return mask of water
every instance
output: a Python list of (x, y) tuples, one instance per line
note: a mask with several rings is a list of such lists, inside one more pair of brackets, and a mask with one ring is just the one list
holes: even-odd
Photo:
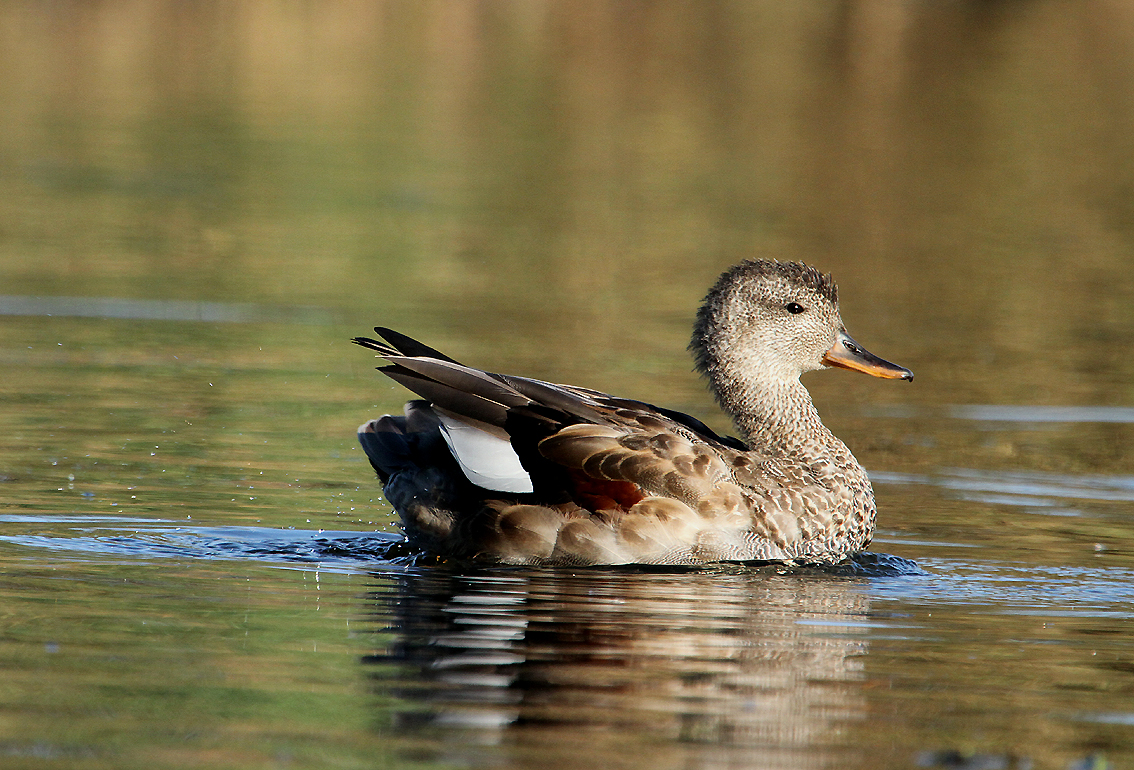
[[(0, 757), (3, 767), (1054, 768), (1134, 767), (1134, 470), (1127, 456), (1134, 439), (1134, 283), (1132, 15), (1119, 5), (1053, 3), (910, 5), (743, 4), (431, 5), (108, 4), (6, 5), (0, 16)], [(804, 259), (836, 274), (847, 328), (868, 348), (917, 372), (911, 385), (831, 371), (806, 376), (821, 413), (872, 474), (880, 509), (876, 542), (857, 568), (833, 572), (726, 566), (698, 570), (465, 568), (418, 559), (398, 544), (396, 521), (352, 435), (363, 420), (399, 408), (407, 394), (372, 370), (373, 359), (346, 341), (377, 323), (401, 329), (475, 366), (595, 387), (684, 410), (725, 431), (684, 350), (697, 301), (726, 265), (748, 255)]]

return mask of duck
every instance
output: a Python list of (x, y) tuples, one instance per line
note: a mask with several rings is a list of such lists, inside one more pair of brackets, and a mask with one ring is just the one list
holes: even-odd
[(873, 536), (877, 508), (868, 475), (848, 448), (823, 424), (800, 375), (835, 366), (887, 379), (913, 380), (913, 372), (869, 353), (849, 335), (840, 317), (837, 287), (831, 276), (802, 263), (750, 258), (725, 271), (709, 291), (696, 316), (689, 351), (720, 408), (731, 417), (740, 437), (719, 435), (695, 416), (583, 387), (477, 370), (393, 329), (374, 327), (379, 339), (357, 336), (351, 342), (372, 350), (386, 362), (378, 370), (416, 395), (399, 415), (384, 415), (360, 425), (357, 436), (412, 547), (443, 559), (518, 565), (702, 565), (720, 562), (839, 563), (866, 549)]

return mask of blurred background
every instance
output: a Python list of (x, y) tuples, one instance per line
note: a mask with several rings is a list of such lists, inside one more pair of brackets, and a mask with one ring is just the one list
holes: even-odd
[[(215, 318), (267, 323), (218, 327), (231, 354), (272, 367), (284, 360), (331, 376), (363, 374), (366, 357), (341, 341), (378, 323), (402, 329), (473, 364), (612, 390), (713, 416), (683, 352), (695, 307), (720, 270), (745, 257), (800, 259), (836, 275), (850, 332), (869, 348), (918, 372), (917, 386), (885, 387), (840, 373), (808, 381), (825, 413), (846, 402), (1124, 405), (1129, 402), (1134, 362), (1125, 350), (1134, 322), (1134, 12), (1122, 2), (777, 3), (773, 2), (525, 2), (324, 3), (9, 3), (0, 8), (0, 293), (17, 296), (0, 310), (24, 315), (29, 296), (227, 303)], [(209, 307), (85, 304), (69, 311), (54, 303), (34, 306), (40, 320), (7, 320), (1, 329), (9, 362), (45, 362), (20, 344), (23, 335), (61, 344), (58, 376), (75, 385), (78, 330), (41, 316), (206, 313)], [(184, 373), (165, 353), (203, 329), (101, 327), (151, 337), (163, 362)], [(326, 397), (289, 384), (284, 390), (308, 404)], [(148, 355), (140, 339), (112, 357)], [(351, 387), (386, 388), (374, 380), (351, 380)]]
[(404, 327), (469, 358), (547, 357), (539, 367), (593, 369), (617, 355), (682, 360), (689, 318), (720, 270), (746, 256), (801, 259), (836, 274), (849, 327), (868, 345), (925, 373), (919, 393), (948, 378), (958, 401), (1123, 403), (1131, 365), (1122, 348), (1131, 325), (1134, 206), (1134, 9), (1122, 2), (777, 3), (773, 2), (523, 2), (324, 3), (9, 3), (0, 8), (0, 276), (4, 294), (234, 302), (325, 309), (313, 319)]
[[(597, 388), (687, 411), (728, 432), (684, 350), (698, 303), (721, 270), (746, 257), (803, 260), (835, 275), (848, 331), (870, 351), (916, 371), (914, 384), (885, 382), (837, 370), (805, 377), (825, 420), (870, 470), (879, 496), (879, 549), (916, 560), (937, 577), (918, 588), (836, 589), (806, 607), (840, 606), (837, 626), (889, 607), (930, 627), (888, 651), (877, 627), (836, 645), (840, 681), (889, 684), (848, 696), (852, 720), (878, 719), (853, 739), (869, 767), (882, 740), (902, 767), (921, 749), (988, 746), (1029, 756), (1058, 733), (1037, 766), (1063, 768), (1097, 748), (1132, 757), (1128, 630), (1134, 586), (1129, 533), (1134, 359), (1134, 4), (1118, 0), (694, 1), (155, 2), (107, 0), (0, 3), (0, 508), (0, 558), (23, 629), (0, 641), (12, 673), (0, 754), (31, 757), (20, 736), (52, 733), (44, 714), (66, 714), (76, 742), (110, 763), (272, 765), (279, 730), (312, 737), (287, 757), (366, 756), (384, 751), (355, 695), (360, 644), (324, 620), (357, 618), (358, 569), (316, 585), (256, 560), (327, 557), (322, 531), (397, 532), (396, 520), (353, 439), (359, 422), (400, 407), (408, 394), (373, 371), (373, 357), (347, 340), (390, 325), (474, 366)], [(179, 733), (138, 754), (107, 749), (97, 714), (114, 679), (122, 745), (150, 742), (154, 671), (184, 675), (182, 722), (213, 725), (224, 754)], [(199, 673), (244, 670), (250, 606), (259, 658), (243, 686), (290, 697), (231, 722), (205, 715), (234, 694), (201, 693)], [(329, 680), (287, 651), (300, 627), (336, 654)], [(95, 656), (57, 680), (45, 679), (44, 650), (73, 640)], [(171, 629), (158, 649), (125, 633), (119, 623), (158, 614)], [(797, 745), (783, 766), (847, 766), (849, 753), (813, 754)], [(971, 602), (938, 627), (962, 575), (1007, 588), (964, 588)], [(937, 687), (972, 700), (968, 718), (918, 694)], [(30, 612), (54, 600), (65, 567), (74, 615)], [(1050, 722), (1072, 692), (1098, 720)], [(442, 600), (375, 579), (379, 595), (402, 590), (433, 608)], [(319, 681), (325, 710), (302, 711), (310, 681)], [(593, 766), (634, 765), (618, 743)], [(1094, 603), (1099, 613), (1055, 622), (1064, 607)], [(104, 650), (124, 650), (127, 673), (105, 668)], [(614, 596), (658, 595), (644, 578)], [(825, 702), (796, 681), (793, 704)], [(790, 583), (772, 602), (792, 607), (800, 587)], [(145, 565), (171, 557), (179, 568), (160, 576)], [(960, 627), (934, 666), (933, 645)], [(248, 546), (292, 531), (285, 546)], [(688, 766), (716, 762), (687, 747)], [(136, 593), (109, 592), (126, 574)], [(727, 760), (755, 767), (747, 748)], [(1036, 589), (1020, 611), (1020, 583)], [(484, 764), (457, 751), (456, 765)]]

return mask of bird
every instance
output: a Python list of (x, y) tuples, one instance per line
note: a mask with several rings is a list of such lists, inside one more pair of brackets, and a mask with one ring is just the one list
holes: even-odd
[(696, 316), (689, 351), (720, 408), (730, 416), (741, 437), (719, 435), (697, 418), (671, 409), (587, 388), (477, 370), (390, 328), (374, 327), (379, 339), (358, 336), (351, 341), (376, 352), (386, 363), (377, 369), (418, 396), (406, 404), (402, 415), (385, 415), (360, 425), (357, 436), (412, 546), (438, 558), (515, 565), (702, 565), (720, 562), (777, 562), (789, 564), (838, 564), (865, 550), (871, 541), (877, 515), (869, 477), (848, 448), (822, 422), (800, 374), (836, 366), (888, 379), (913, 380), (913, 372), (869, 353), (848, 334), (840, 316), (837, 287), (830, 275), (800, 263), (748, 258), (723, 273), (709, 291)]

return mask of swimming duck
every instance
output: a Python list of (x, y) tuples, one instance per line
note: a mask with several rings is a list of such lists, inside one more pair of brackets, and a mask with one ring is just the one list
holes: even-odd
[(722, 561), (840, 562), (871, 542), (875, 518), (874, 494), (867, 476), (848, 448), (824, 426), (800, 377), (803, 372), (838, 366), (885, 378), (913, 380), (913, 372), (870, 354), (848, 335), (839, 314), (836, 286), (831, 277), (803, 264), (750, 259), (726, 271), (712, 287), (697, 315), (690, 350), (719, 405), (731, 416), (742, 438), (719, 436), (694, 416), (589, 389), (476, 370), (396, 331), (376, 326), (380, 340), (358, 336), (353, 342), (376, 351), (388, 363), (378, 369), (422, 398), (406, 403), (404, 416), (386, 416), (362, 424), (357, 435), (412, 543), (440, 556), (518, 564), (697, 564)]

